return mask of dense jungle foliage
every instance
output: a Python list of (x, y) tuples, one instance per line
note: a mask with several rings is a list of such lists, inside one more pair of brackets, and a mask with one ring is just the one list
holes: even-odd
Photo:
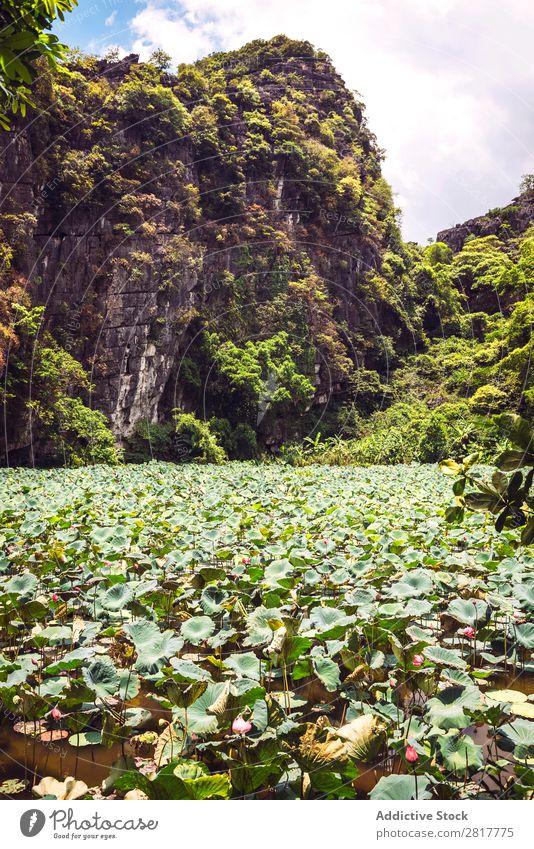
[[(158, 52), (148, 63), (106, 61), (72, 52), (68, 63), (52, 71), (41, 65), (33, 91), (39, 106), (7, 136), (2, 163), (9, 170), (12, 145), (25, 145), (36, 201), (31, 208), (18, 180), (10, 184), (1, 211), (0, 365), (8, 431), (17, 460), (75, 464), (152, 458), (217, 461), (279, 453), (291, 462), (374, 463), (431, 462), (478, 447), (492, 453), (504, 438), (488, 417), (507, 409), (531, 416), (534, 396), (530, 374), (530, 285), (534, 267), (534, 230), (516, 232), (511, 225), (513, 207), (492, 212), (502, 220), (496, 235), (469, 238), (456, 254), (444, 242), (422, 247), (402, 241), (391, 191), (379, 172), (382, 154), (365, 123), (362, 104), (345, 87), (323, 52), (281, 36), (168, 72), (168, 58)], [(136, 417), (126, 422), (118, 407), (129, 363), (139, 386), (146, 372), (164, 370), (163, 391), (131, 394)], [(111, 297), (131, 286), (117, 310), (130, 334), (127, 342), (106, 337)], [(87, 235), (81, 246), (58, 253), (57, 240), (68, 249), (77, 227), (95, 233), (95, 222), (105, 235)], [(147, 289), (157, 308), (135, 301), (135, 291)], [(51, 233), (40, 253), (36, 230)], [(117, 376), (108, 361), (118, 357), (122, 364)], [(70, 317), (73, 298), (78, 305), (75, 320)], [(140, 343), (136, 329), (147, 326)]]

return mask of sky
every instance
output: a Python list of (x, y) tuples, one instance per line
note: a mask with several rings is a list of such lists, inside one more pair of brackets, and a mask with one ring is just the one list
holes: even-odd
[(121, 54), (136, 52), (145, 60), (155, 48), (163, 48), (177, 62), (189, 62), (217, 50), (234, 49), (257, 37), (267, 39), (281, 33), (296, 39), (306, 39), (329, 54), (348, 87), (359, 92), (366, 106), (368, 122), (386, 156), (382, 170), (394, 189), (396, 203), (402, 210), (403, 237), (424, 243), (442, 230), (508, 202), (517, 195), (521, 175), (534, 172), (534, 4), (526, 0), (297, 0), (78, 0), (78, 8), (55, 30), (64, 42), (101, 55), (111, 47), (118, 47)]

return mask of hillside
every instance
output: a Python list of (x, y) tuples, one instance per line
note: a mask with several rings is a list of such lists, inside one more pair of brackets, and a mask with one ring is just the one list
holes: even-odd
[(364, 408), (380, 400), (387, 374), (403, 351), (412, 349), (421, 327), (409, 281), (401, 273), (407, 254), (401, 242), (391, 192), (380, 172), (381, 153), (363, 115), (363, 105), (349, 92), (326, 56), (309, 45), (281, 37), (180, 67), (176, 76), (132, 55), (117, 63), (77, 55), (54, 75), (44, 70), (38, 84), (39, 109), (4, 135), (0, 168), (3, 253), (2, 359), (9, 391), (8, 446), (15, 462), (27, 462), (34, 456), (83, 455), (89, 433), (98, 433), (105, 456), (111, 450), (104, 418), (88, 409), (101, 410), (119, 444), (148, 453), (148, 440), (165, 456), (173, 456), (172, 410), (177, 408), (211, 420), (229, 454), (254, 456), (256, 445), (276, 445), (309, 432), (322, 417), (335, 428), (340, 409), (361, 395)]
[(481, 438), (477, 416), (509, 406), (531, 415), (529, 288), (533, 272), (532, 191), (510, 205), (439, 234), (437, 243), (424, 249), (402, 241), (391, 190), (381, 174), (382, 153), (365, 120), (363, 103), (348, 90), (326, 55), (309, 44), (280, 36), (268, 42), (256, 41), (232, 53), (216, 54), (170, 74), (161, 55), (144, 64), (133, 54), (118, 62), (72, 53), (68, 64), (53, 73), (43, 68), (35, 89), (38, 106), (3, 134), (0, 161), (0, 367), (6, 411), (2, 461), (9, 464), (115, 461), (122, 451), (128, 459), (249, 458), (305, 439), (349, 439), (342, 461), (377, 462), (435, 459), (465, 443), (464, 431)]

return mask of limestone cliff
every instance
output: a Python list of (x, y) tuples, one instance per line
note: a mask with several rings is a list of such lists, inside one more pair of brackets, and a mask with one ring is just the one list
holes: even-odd
[[(402, 273), (404, 260), (391, 193), (380, 172), (381, 152), (365, 121), (362, 104), (349, 92), (325, 55), (305, 42), (293, 42), (281, 36), (269, 42), (255, 42), (234, 53), (217, 54), (190, 66), (181, 66), (175, 75), (130, 56), (118, 63), (77, 56), (54, 76), (44, 70), (37, 87), (38, 108), (2, 137), (0, 164), (0, 224), (4, 256), (1, 289), (23, 288), (34, 306), (44, 307), (35, 335), (21, 346), (15, 316), (5, 318), (3, 378), (13, 381), (6, 444), (23, 461), (31, 440), (38, 455), (46, 453), (58, 416), (46, 414), (46, 380), (32, 390), (30, 362), (41, 345), (58, 346), (87, 369), (92, 389), (66, 389), (105, 414), (119, 443), (132, 436), (141, 422), (166, 423), (175, 407), (254, 429), (265, 444), (309, 431), (322, 417), (332, 417), (343, 403), (357, 400), (362, 373), (377, 388), (398, 354), (413, 345), (420, 332), (412, 292)], [(16, 382), (23, 350), (29, 381)], [(270, 391), (265, 416), (257, 413)]]

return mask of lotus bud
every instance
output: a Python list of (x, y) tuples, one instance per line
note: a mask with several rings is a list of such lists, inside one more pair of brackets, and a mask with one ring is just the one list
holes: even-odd
[(239, 716), (232, 722), (232, 730), (234, 733), (244, 735), (250, 732), (252, 728), (252, 723), (241, 716)]
[(419, 654), (415, 654), (412, 660), (412, 665), (416, 667), (420, 667), (423, 663), (424, 661), (424, 657)]
[(476, 631), (475, 630), (472, 626), (468, 626), (463, 629), (463, 632), (464, 636), (470, 639), (474, 639), (476, 635)]
[(58, 602), (59, 600), (59, 596), (55, 593), (54, 592), (51, 596), (51, 600), (54, 602)]
[(57, 707), (57, 706), (52, 709), (51, 714), (53, 721), (57, 721), (61, 720), (62, 716), (63, 716), (61, 711), (60, 711)]
[(419, 756), (417, 752), (414, 747), (410, 745), (406, 747), (405, 756), (406, 760), (410, 763), (414, 763), (418, 761)]

